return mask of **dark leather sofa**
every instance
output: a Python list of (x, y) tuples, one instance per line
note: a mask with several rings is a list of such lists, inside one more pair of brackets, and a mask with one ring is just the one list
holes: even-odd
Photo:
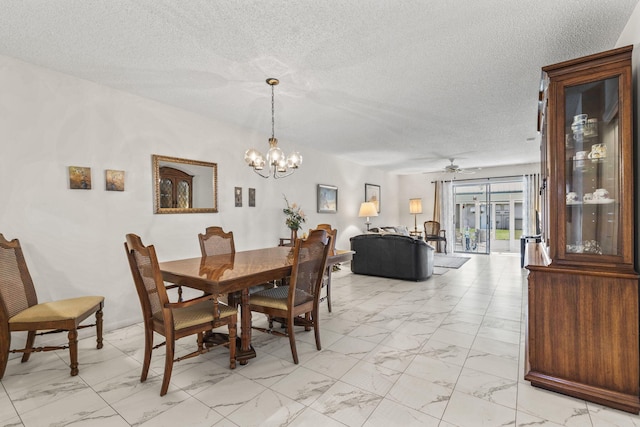
[(419, 239), (397, 234), (378, 234), (373, 233), (354, 236), (350, 240), (351, 250), (355, 251), (351, 264), (351, 271), (356, 274), (378, 276), (405, 280), (420, 281), (428, 279), (433, 274), (434, 247)]

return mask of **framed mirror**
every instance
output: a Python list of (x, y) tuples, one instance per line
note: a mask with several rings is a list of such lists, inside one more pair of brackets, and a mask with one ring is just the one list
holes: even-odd
[(217, 164), (213, 163), (158, 155), (152, 155), (154, 192), (155, 192), (154, 207), (154, 213), (162, 214), (169, 213), (218, 213), (217, 194)]

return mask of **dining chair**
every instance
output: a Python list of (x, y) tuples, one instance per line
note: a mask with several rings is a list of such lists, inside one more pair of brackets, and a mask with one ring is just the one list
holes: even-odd
[[(5, 374), (9, 353), (23, 353), (21, 363), (27, 362), (33, 352), (69, 349), (71, 376), (78, 375), (78, 353), (77, 330), (96, 326), (97, 349), (103, 348), (103, 314), (104, 296), (85, 296), (48, 302), (39, 303), (33, 282), (29, 272), (19, 240), (15, 239), (9, 241), (0, 233), (0, 380)], [(67, 331), (68, 345), (34, 347), (35, 336), (63, 332)], [(11, 332), (27, 331), (26, 347), (19, 349), (11, 349)], [(95, 324), (80, 324), (95, 312)]]
[(446, 231), (441, 229), (440, 228), (440, 223), (436, 221), (424, 221), (424, 228), (425, 236), (424, 240), (428, 243), (430, 241), (436, 241), (439, 249), (440, 242), (444, 242), (444, 253), (447, 254), (447, 246)]
[[(319, 327), (319, 300), (320, 290), (327, 265), (327, 259), (331, 243), (331, 237), (323, 230), (312, 230), (306, 239), (297, 239), (293, 251), (292, 273), (288, 285), (265, 290), (250, 295), (249, 308), (252, 312), (259, 312), (268, 316), (268, 328), (252, 327), (261, 331), (283, 336), (288, 336), (294, 363), (298, 365), (298, 358), (295, 340), (294, 326), (304, 326), (305, 332), (314, 329), (317, 350), (321, 350)], [(281, 322), (285, 327), (284, 332), (273, 328), (273, 321)]]
[[(233, 232), (225, 232), (222, 227), (216, 226), (211, 226), (206, 228), (205, 233), (198, 234), (201, 251), (202, 256), (222, 255), (235, 253), (235, 246)], [(241, 292), (235, 292), (227, 295), (218, 295), (219, 298), (227, 301), (230, 306), (236, 307), (241, 303)], [(249, 294), (274, 287), (273, 283), (263, 283), (265, 284), (256, 285), (249, 288)]]
[[(145, 352), (140, 382), (146, 381), (150, 365), (152, 351), (166, 344), (164, 375), (160, 393), (163, 397), (167, 392), (173, 367), (173, 363), (203, 354), (218, 345), (204, 346), (204, 333), (225, 325), (228, 327), (228, 339), (215, 344), (229, 346), (230, 369), (235, 369), (236, 363), (237, 309), (221, 304), (214, 295), (206, 295), (181, 302), (170, 303), (159, 267), (154, 245), (144, 246), (139, 236), (127, 233), (125, 247), (131, 271), (142, 308), (145, 333)], [(175, 359), (175, 344), (178, 339), (197, 334), (197, 350)], [(153, 346), (154, 332), (163, 336), (165, 341), (157, 345)]]
[[(338, 266), (328, 266), (323, 277), (322, 288), (326, 289), (326, 295), (320, 298), (320, 302), (327, 301), (327, 307), (329, 312), (333, 311), (332, 310), (331, 301), (331, 269)], [(333, 229), (330, 224), (318, 224), (315, 229), (325, 230), (331, 238), (331, 246), (329, 250), (329, 254), (333, 254), (335, 251), (335, 244), (337, 237), (337, 229)]]

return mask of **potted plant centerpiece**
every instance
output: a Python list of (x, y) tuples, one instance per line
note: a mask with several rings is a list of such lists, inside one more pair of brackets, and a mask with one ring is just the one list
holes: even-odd
[(302, 224), (306, 221), (305, 215), (301, 208), (295, 203), (290, 205), (286, 196), (283, 194), (286, 204), (286, 208), (283, 209), (284, 214), (285, 212), (286, 218), (285, 223), (291, 231), (291, 244), (295, 243), (295, 239), (297, 238), (297, 231), (302, 228)]

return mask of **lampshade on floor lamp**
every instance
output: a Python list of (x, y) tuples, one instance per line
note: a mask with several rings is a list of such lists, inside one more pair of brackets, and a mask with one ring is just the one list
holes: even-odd
[(359, 213), (358, 217), (366, 217), (366, 221), (367, 231), (369, 231), (370, 224), (369, 217), (373, 217), (378, 216), (378, 213), (375, 204), (371, 202), (363, 202), (360, 207)]
[(421, 198), (412, 198), (414, 199), (410, 199), (409, 210), (410, 210), (410, 214), (414, 214), (414, 231), (417, 235), (418, 230), (417, 227), (417, 214), (421, 214), (422, 212), (422, 207)]

